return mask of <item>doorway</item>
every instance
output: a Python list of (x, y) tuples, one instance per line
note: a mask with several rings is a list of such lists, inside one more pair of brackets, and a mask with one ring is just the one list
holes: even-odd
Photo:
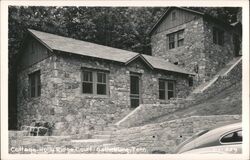
[(140, 77), (142, 77), (138, 74), (130, 74), (130, 104), (131, 108), (135, 108), (139, 106), (141, 102), (140, 89), (141, 91), (140, 82), (141, 84), (140, 80)]

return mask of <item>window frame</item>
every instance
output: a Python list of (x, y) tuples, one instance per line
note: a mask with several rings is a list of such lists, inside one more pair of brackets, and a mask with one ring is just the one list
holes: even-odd
[[(167, 34), (167, 40), (168, 50), (169, 50), (183, 46), (185, 42), (185, 38), (184, 33), (185, 35), (185, 29), (182, 29), (178, 30), (178, 31)], [(181, 35), (183, 36), (180, 36)]]
[[(180, 31), (176, 32), (177, 36), (177, 47), (180, 47), (184, 45), (184, 29), (182, 30), (178, 30)], [(178, 43), (182, 42), (182, 44), (181, 45)], [(182, 33), (182, 36), (180, 36), (180, 33)]]
[[(83, 95), (87, 95), (102, 96), (109, 96), (109, 72), (104, 70), (93, 69), (89, 69), (83, 68), (81, 72), (81, 92)], [(83, 83), (84, 83), (83, 78), (84, 78), (83, 75), (84, 72), (91, 72), (92, 76), (92, 93), (83, 93), (84, 88)], [(98, 84), (105, 85), (105, 94), (98, 94)], [(98, 74), (103, 74), (105, 78), (105, 83), (103, 82), (98, 82)], [(103, 78), (102, 80), (104, 80)]]
[[(40, 97), (41, 95), (41, 75), (40, 70), (36, 71), (35, 71), (31, 73), (28, 75), (29, 83), (29, 97), (32, 98)], [(34, 83), (34, 84), (31, 83), (35, 82)], [(34, 95), (33, 93), (34, 90)]]
[[(82, 73), (81, 86), (82, 84), (82, 93), (85, 94), (93, 94), (94, 92), (94, 85), (93, 78), (94, 80), (93, 76), (93, 72), (92, 72), (88, 70), (83, 70)], [(86, 84), (90, 84), (93, 86), (91, 87), (92, 89), (91, 93), (83, 92), (84, 90), (84, 85), (83, 87), (84, 82)], [(84, 72), (86, 72), (87, 74), (87, 72), (92, 74), (90, 74), (91, 76), (90, 80), (91, 78), (90, 82), (89, 80), (85, 81), (84, 78)]]
[(224, 36), (224, 31), (221, 29), (217, 27), (213, 27), (213, 33), (212, 31), (213, 36), (212, 34), (213, 38), (213, 43), (218, 45), (223, 46), (224, 44), (224, 38), (225, 34)]
[[(167, 101), (165, 100), (170, 100), (171, 98), (175, 98), (176, 96), (176, 81), (171, 79), (165, 79), (159, 78), (158, 81), (158, 98), (159, 100), (163, 100)], [(165, 91), (164, 94), (165, 94), (164, 99), (161, 99), (160, 96), (160, 91)], [(169, 82), (173, 83), (173, 90), (169, 90), (168, 84)], [(164, 89), (160, 89), (160, 82), (164, 82)], [(173, 92), (173, 97), (170, 97), (169, 99), (169, 93), (168, 93), (169, 91)]]
[(175, 43), (175, 33), (170, 33), (172, 34), (168, 34), (168, 45), (169, 49), (171, 49), (176, 48)]
[(243, 135), (242, 137), (242, 141), (240, 142), (223, 142), (221, 141), (223, 137), (224, 138), (226, 136), (235, 132), (240, 132), (241, 131), (242, 133), (242, 129), (237, 129), (235, 130), (234, 130), (227, 132), (224, 134), (220, 136), (219, 141), (220, 144), (242, 144), (243, 139)]

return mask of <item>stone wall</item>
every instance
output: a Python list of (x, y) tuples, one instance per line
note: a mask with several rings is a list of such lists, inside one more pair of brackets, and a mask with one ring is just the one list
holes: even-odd
[(134, 110), (121, 120), (116, 123), (117, 126), (120, 127), (132, 127), (142, 125), (142, 124), (151, 120), (158, 117), (172, 113), (179, 109), (183, 109), (191, 105), (194, 101), (189, 100), (185, 100), (177, 99), (179, 100), (175, 100), (169, 101), (169, 104), (142, 104)]
[(192, 98), (193, 98), (198, 102), (202, 101), (211, 97), (218, 94), (225, 89), (233, 85), (242, 84), (242, 60), (241, 60), (234, 66), (232, 66), (233, 68), (227, 72), (227, 74), (219, 76), (217, 80), (214, 83), (201, 93), (192, 93)]
[[(204, 43), (205, 39), (204, 32), (204, 22), (202, 18), (198, 18), (178, 26), (169, 29), (154, 35), (151, 37), (152, 55), (154, 56), (161, 57), (173, 63), (178, 61), (178, 65), (186, 69), (187, 71), (194, 72), (195, 66), (198, 65), (199, 67), (199, 77), (204, 77), (205, 75), (205, 66), (206, 62), (205, 57)], [(179, 47), (175, 48), (169, 50), (167, 46), (168, 46), (167, 34), (176, 32), (176, 31), (184, 29), (184, 45)], [(199, 79), (195, 79), (196, 81)]]
[[(234, 51), (233, 34), (233, 30), (231, 29), (227, 26), (219, 25), (213, 22), (209, 21), (204, 21), (204, 37), (205, 35), (204, 42), (204, 49), (206, 62), (205, 67), (205, 74), (206, 80), (209, 80), (211, 76), (212, 77), (221, 69), (231, 60), (235, 57)], [(213, 27), (219, 28), (220, 29), (224, 31), (224, 44), (220, 45), (213, 43)]]
[[(189, 94), (189, 89), (187, 77), (179, 74), (152, 70), (146, 66), (140, 61), (133, 62), (126, 66), (122, 64), (115, 62), (93, 59), (67, 54), (60, 53), (59, 55), (53, 56), (38, 63), (25, 70), (21, 71), (19, 75), (18, 101), (19, 109), (19, 126), (31, 124), (32, 120), (47, 121), (54, 124), (53, 135), (73, 135), (77, 134), (80, 136), (85, 133), (94, 132), (94, 130), (101, 130), (111, 124), (120, 120), (132, 110), (130, 107), (130, 72), (135, 72), (141, 74), (141, 95), (142, 103), (165, 103), (165, 101), (160, 101), (158, 98), (158, 79), (161, 78), (175, 80), (176, 82), (176, 87), (177, 97), (185, 97)], [(108, 76), (109, 94), (102, 96), (98, 95), (82, 94), (81, 79), (82, 69), (83, 67), (91, 69), (99, 69), (109, 71)], [(39, 69), (41, 73), (41, 97), (29, 98), (28, 79), (28, 74)]]
[[(153, 56), (161, 57), (173, 63), (177, 62), (182, 67), (191, 72), (195, 72), (197, 66), (198, 75), (194, 78), (195, 82), (194, 85), (196, 86), (204, 82), (209, 80), (221, 69), (235, 56), (234, 51), (233, 35), (234, 31), (230, 28), (228, 26), (217, 23), (211, 21), (206, 18), (196, 18), (191, 21), (175, 27), (171, 28), (159, 33), (152, 35), (151, 39), (152, 53)], [(184, 29), (184, 45), (179, 47), (174, 48), (169, 50), (167, 46), (168, 46), (167, 34), (172, 33)], [(217, 44), (213, 44), (213, 27), (221, 28), (224, 32), (224, 43), (222, 46)]]
[(152, 153), (154, 151), (159, 151), (167, 153), (173, 153), (178, 145), (186, 139), (199, 131), (209, 129), (216, 128), (216, 127), (240, 121), (241, 119), (241, 115), (217, 115), (215, 116), (194, 116), (186, 118), (169, 121), (161, 123), (151, 124), (146, 125), (142, 126), (129, 128), (118, 130), (112, 135), (112, 142), (119, 145), (121, 147), (137, 147), (146, 148), (148, 153)]
[[(17, 96), (17, 100), (18, 126), (20, 129), (21, 125), (29, 125), (31, 124), (33, 120), (44, 120), (50, 122), (56, 121), (55, 120), (59, 117), (54, 117), (53, 113), (53, 109), (56, 107), (58, 102), (55, 96), (57, 92), (58, 88), (57, 89), (56, 83), (61, 80), (56, 78), (56, 67), (54, 62), (56, 57), (52, 56), (44, 60), (33, 65), (26, 69), (21, 71), (18, 73)], [(29, 74), (34, 72), (40, 70), (41, 88), (41, 94), (39, 97), (35, 97), (31, 98), (30, 96), (29, 89)]]

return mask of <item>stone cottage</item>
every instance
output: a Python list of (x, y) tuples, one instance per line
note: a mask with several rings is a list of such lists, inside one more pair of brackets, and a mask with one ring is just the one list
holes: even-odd
[(173, 7), (169, 7), (166, 11), (153, 27), (150, 33), (152, 46), (152, 56), (161, 57), (168, 61), (184, 68), (188, 71), (196, 73), (197, 75), (195, 79), (194, 86), (209, 80), (232, 59), (237, 56), (241, 56), (240, 48), (241, 40), (241, 23), (226, 24), (215, 18), (201, 12), (185, 8)]
[(20, 59), (18, 78), (18, 122), (19, 126), (28, 125), (34, 120), (51, 122), (55, 125), (53, 131), (53, 135), (62, 135), (83, 133), (89, 130), (100, 130), (109, 124), (119, 120), (140, 104), (166, 103), (170, 98), (184, 98), (190, 93), (190, 79), (194, 74), (183, 69), (160, 58), (100, 45), (29, 29), (28, 34)]
[(151, 30), (152, 56), (137, 53), (100, 45), (30, 29), (28, 29), (28, 36), (23, 47), (19, 62), (17, 103), (18, 105), (18, 126), (29, 125), (33, 120), (46, 121), (54, 124), (53, 135), (63, 135), (83, 133), (90, 130), (102, 130), (104, 127), (114, 123), (126, 116), (129, 112), (141, 104), (156, 104), (167, 103), (171, 99), (186, 98), (193, 88), (199, 84), (209, 80), (234, 57), (239, 55), (239, 37), (241, 36), (238, 31), (240, 27), (237, 23), (238, 29), (234, 26), (225, 24), (209, 16), (199, 12), (184, 8), (170, 7), (163, 15)]

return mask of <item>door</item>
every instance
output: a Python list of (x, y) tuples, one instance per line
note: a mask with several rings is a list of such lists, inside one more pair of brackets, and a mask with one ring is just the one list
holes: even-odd
[(132, 74), (130, 76), (130, 104), (131, 108), (135, 108), (139, 106), (140, 104), (140, 75)]

